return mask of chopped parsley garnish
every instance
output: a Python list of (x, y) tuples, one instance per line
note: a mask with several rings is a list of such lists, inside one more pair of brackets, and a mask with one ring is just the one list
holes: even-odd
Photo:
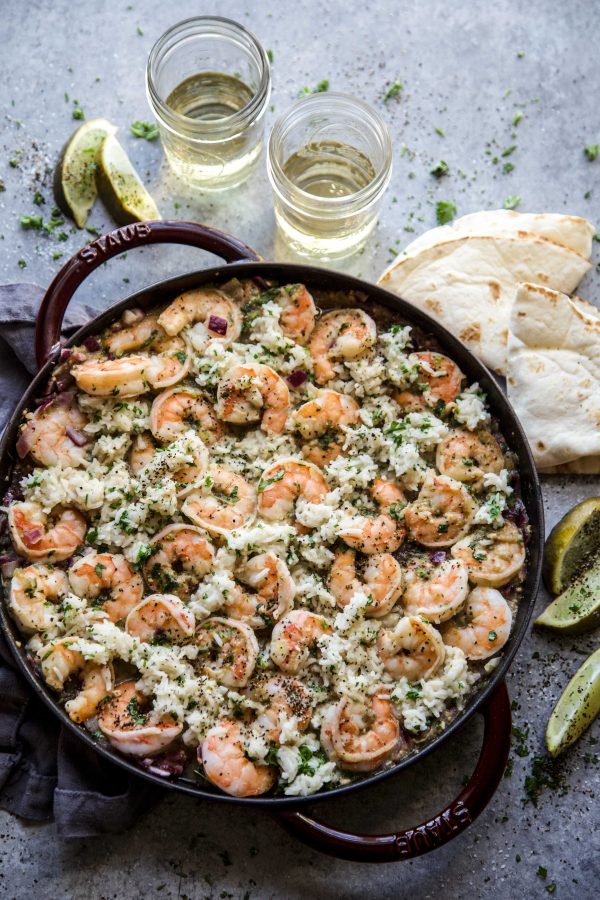
[(435, 129), (434, 129), (437, 134), (443, 137), (445, 137), (445, 133), (444, 130), (439, 127), (435, 127)]
[(268, 58), (271, 64), (272, 63), (274, 62), (274, 55), (272, 50), (270, 49), (269, 49), (266, 51), (267, 55)]
[(450, 201), (439, 201), (436, 205), (436, 219), (439, 225), (443, 225), (446, 224), (452, 220), (456, 214), (457, 208), (454, 202)]
[(134, 695), (127, 705), (126, 709), (135, 725), (143, 725), (146, 721), (146, 716), (140, 709), (138, 699)]
[(518, 126), (523, 117), (523, 113), (520, 109), (515, 115), (512, 121), (513, 126)]
[(504, 164), (502, 170), (504, 174), (508, 174), (513, 171), (515, 167), (514, 164), (509, 161), (505, 163)]
[(159, 135), (159, 132), (156, 123), (144, 121), (135, 121), (130, 126), (130, 131), (133, 136), (140, 139), (144, 139), (149, 141), (153, 141), (157, 139)]
[(585, 154), (589, 161), (595, 161), (598, 155), (600, 148), (598, 144), (591, 145), (585, 146), (584, 150)]
[(503, 157), (507, 157), (511, 155), (517, 149), (517, 145), (512, 145), (502, 151), (501, 156)]
[(383, 102), (386, 103), (391, 99), (397, 97), (401, 94), (403, 87), (402, 83), (398, 80), (395, 80), (394, 82), (386, 92), (383, 98)]

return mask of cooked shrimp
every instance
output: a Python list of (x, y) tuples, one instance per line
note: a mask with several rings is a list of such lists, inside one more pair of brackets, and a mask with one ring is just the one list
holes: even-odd
[(279, 674), (270, 677), (263, 675), (255, 679), (249, 689), (252, 697), (267, 703), (267, 708), (257, 718), (254, 724), (264, 729), (269, 740), (279, 742), (281, 735), (282, 720), (295, 719), (297, 730), (304, 731), (310, 724), (313, 706), (313, 700), (311, 692), (301, 681), (292, 677)]
[(155, 438), (162, 443), (168, 444), (192, 428), (206, 444), (213, 444), (223, 436), (223, 430), (212, 406), (198, 389), (185, 387), (177, 387), (159, 394), (153, 401), (150, 414), (150, 428)]
[(115, 359), (107, 359), (99, 357), (92, 357), (73, 367), (71, 372), (81, 390), (92, 396), (129, 398), (138, 396), (148, 391), (151, 387), (148, 375), (149, 358), (144, 355), (133, 355)]
[(144, 563), (143, 568), (144, 577), (151, 590), (159, 593), (176, 591), (179, 597), (187, 600), (202, 578), (212, 570), (214, 559), (214, 548), (207, 538), (206, 533), (199, 528), (191, 525), (176, 524), (168, 526), (159, 532), (151, 541), (151, 553)]
[(202, 623), (197, 631), (196, 640), (201, 653), (198, 659), (204, 671), (226, 687), (245, 687), (252, 676), (259, 653), (259, 647), (253, 631), (249, 626), (233, 619), (214, 617)]
[(102, 607), (112, 622), (117, 622), (126, 618), (131, 609), (139, 603), (143, 595), (144, 589), (143, 579), (132, 567), (123, 555), (106, 553), (93, 552), (75, 561), (69, 570), (68, 577), (72, 590), (80, 597), (92, 600), (94, 606)]
[(393, 607), (402, 592), (403, 577), (401, 567), (394, 557), (388, 553), (374, 554), (366, 558), (361, 578), (357, 578), (356, 563), (356, 551), (349, 549), (337, 552), (329, 574), (329, 588), (339, 606), (345, 607), (357, 592), (362, 591), (369, 597), (370, 603), (365, 609), (365, 616), (370, 617), (380, 617), (387, 614)]
[(472, 485), (476, 489), (483, 486), (483, 476), (487, 473), (499, 474), (504, 467), (504, 456), (496, 439), (489, 431), (481, 430), (476, 432), (463, 429), (455, 429), (437, 446), (436, 457), (436, 465), (441, 474), (451, 477), (458, 481)]
[(386, 760), (393, 758), (402, 746), (399, 724), (387, 693), (381, 690), (371, 698), (370, 706), (345, 697), (338, 701), (323, 717), (321, 729), (321, 742), (331, 760), (338, 762), (342, 768), (352, 771), (371, 771)]
[(453, 622), (446, 624), (442, 629), (443, 641), (450, 646), (459, 647), (469, 659), (480, 660), (488, 658), (498, 652), (506, 643), (510, 634), (512, 622), (511, 609), (502, 594), (494, 588), (486, 587), (476, 587), (469, 593), (466, 603), (467, 624), (462, 626)]
[(18, 454), (21, 459), (29, 453), (39, 463), (44, 466), (78, 466), (88, 456), (88, 436), (82, 431), (89, 421), (81, 411), (72, 394), (63, 394), (57, 400), (41, 406), (36, 410), (20, 432), (16, 447)]
[(136, 476), (140, 475), (144, 468), (153, 459), (157, 446), (150, 432), (145, 432), (136, 435), (132, 442), (129, 454), (129, 465), (133, 474)]
[(269, 433), (281, 433), (285, 426), (290, 406), (289, 390), (285, 381), (269, 366), (258, 364), (233, 366), (225, 375), (218, 386), (216, 411), (218, 416), (225, 421), (235, 424), (248, 424), (256, 422), (260, 419), (262, 430)]
[(285, 562), (270, 551), (253, 557), (236, 571), (236, 578), (253, 589), (256, 593), (250, 593), (238, 587), (234, 595), (226, 599), (225, 608), (229, 617), (246, 623), (256, 630), (271, 626), (291, 609), (295, 593), (295, 585)]
[(203, 765), (205, 774), (209, 781), (231, 796), (240, 797), (256, 796), (266, 793), (276, 781), (276, 769), (253, 762), (246, 755), (239, 723), (226, 719), (209, 729), (198, 751), (198, 759)]
[(60, 638), (52, 641), (41, 648), (38, 654), (42, 675), (48, 686), (57, 691), (61, 691), (69, 678), (84, 669), (86, 663), (82, 653), (72, 647), (73, 641), (66, 638)]
[(450, 618), (462, 608), (468, 592), (468, 574), (466, 566), (460, 561), (452, 559), (444, 559), (441, 563), (436, 564), (426, 559), (418, 559), (407, 567), (405, 575), (405, 588), (402, 599), (402, 604), (405, 614), (411, 616), (423, 616), (433, 623), (437, 624)]
[(375, 479), (371, 492), (381, 511), (379, 515), (372, 517), (360, 515), (349, 517), (349, 521), (339, 530), (339, 536), (352, 548), (367, 554), (392, 553), (397, 550), (404, 540), (406, 532), (401, 511), (407, 501), (400, 488), (392, 482), (381, 479)]
[(170, 594), (153, 594), (146, 597), (131, 610), (127, 616), (125, 623), (125, 630), (131, 635), (144, 642), (158, 642), (165, 639), (172, 643), (179, 643), (194, 635), (195, 627), (195, 616), (176, 595)]
[(340, 427), (359, 423), (359, 406), (352, 397), (329, 389), (323, 389), (317, 397), (301, 405), (293, 415), (293, 426), (305, 441), (311, 442), (303, 448), (305, 458), (322, 468), (341, 454), (345, 438)]
[(224, 534), (251, 523), (256, 513), (256, 488), (240, 475), (220, 466), (211, 466), (208, 471), (200, 488), (187, 496), (181, 508), (182, 513), (195, 523), (215, 535)]
[(152, 710), (146, 711), (149, 702), (148, 698), (136, 689), (135, 680), (129, 680), (118, 685), (101, 705), (98, 714), (98, 727), (116, 749), (127, 755), (147, 757), (155, 755), (166, 749), (181, 733), (183, 725), (169, 716), (160, 717)]
[(184, 327), (200, 322), (204, 325), (210, 338), (229, 344), (240, 336), (242, 319), (240, 310), (233, 300), (221, 291), (213, 288), (200, 288), (185, 292), (177, 297), (158, 317), (158, 322), (169, 335), (177, 335)]
[(258, 485), (258, 508), (261, 515), (271, 521), (278, 521), (289, 518), (293, 515), (296, 502), (300, 497), (311, 503), (320, 503), (329, 491), (328, 483), (319, 468), (312, 463), (291, 458), (286, 458), (269, 467), (263, 472)]
[(501, 528), (475, 532), (456, 544), (451, 552), (455, 559), (461, 560), (467, 567), (470, 581), (480, 586), (499, 587), (507, 583), (518, 573), (525, 563), (526, 552), (522, 533), (513, 523), (508, 522)]
[(41, 562), (56, 562), (64, 560), (72, 556), (84, 539), (87, 529), (86, 521), (81, 513), (72, 509), (58, 506), (53, 509), (49, 516), (44, 513), (40, 504), (33, 502), (18, 502), (10, 506), (8, 513), (8, 521), (12, 542), (18, 553), (27, 558)]
[(65, 704), (65, 708), (71, 720), (77, 723), (82, 723), (96, 715), (101, 704), (113, 688), (114, 682), (114, 673), (111, 665), (99, 665), (89, 661), (84, 667), (81, 674), (82, 682), (82, 687), (76, 696)]
[(360, 309), (341, 309), (326, 313), (317, 321), (310, 339), (309, 346), (314, 362), (315, 377), (318, 384), (324, 384), (332, 379), (335, 375), (334, 361), (355, 359), (368, 351), (376, 343), (377, 331), (374, 320)]
[(159, 324), (155, 315), (146, 315), (144, 318), (127, 327), (109, 335), (103, 339), (103, 345), (109, 352), (117, 357), (122, 357), (126, 352), (134, 350), (143, 351), (149, 355), (148, 370), (148, 379), (153, 388), (166, 388), (182, 380), (190, 371), (192, 359), (190, 348), (182, 338), (169, 336)]
[(392, 629), (381, 629), (377, 636), (377, 648), (385, 669), (395, 680), (405, 676), (411, 683), (432, 676), (444, 662), (445, 652), (443, 641), (438, 630), (417, 616), (403, 616)]
[(436, 474), (434, 470), (429, 470), (417, 498), (404, 509), (405, 522), (413, 539), (424, 546), (435, 548), (449, 547), (466, 534), (473, 520), (477, 507), (467, 490), (462, 483), (447, 476)]
[(283, 287), (279, 294), (279, 301), (283, 308), (280, 318), (280, 324), (285, 335), (299, 344), (304, 345), (313, 331), (317, 312), (313, 298), (305, 286), (301, 284), (294, 284)]
[(52, 627), (58, 617), (58, 605), (61, 599), (69, 590), (68, 580), (64, 572), (57, 568), (40, 564), (34, 564), (22, 569), (16, 569), (11, 580), (9, 606), (21, 629), (27, 633), (42, 632)]
[(275, 626), (271, 634), (270, 656), (274, 663), (283, 671), (289, 674), (296, 674), (304, 667), (309, 660), (311, 652), (316, 645), (318, 638), (330, 631), (332, 626), (323, 617), (304, 610), (292, 610), (283, 617)]
[(464, 375), (455, 363), (448, 357), (442, 354), (429, 351), (410, 354), (409, 362), (417, 366), (419, 372), (416, 386), (411, 389), (394, 393), (392, 398), (407, 412), (421, 411), (429, 407), (435, 407), (439, 404), (445, 405), (453, 401), (459, 393)]

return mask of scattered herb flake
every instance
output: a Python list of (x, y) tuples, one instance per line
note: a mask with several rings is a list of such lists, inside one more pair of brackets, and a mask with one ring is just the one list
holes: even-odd
[(519, 206), (521, 202), (521, 197), (518, 195), (509, 195), (504, 202), (503, 207), (508, 210), (512, 210)]
[(503, 157), (507, 157), (511, 155), (517, 148), (517, 144), (514, 144), (502, 151), (501, 156)]
[(130, 131), (133, 136), (137, 138), (153, 141), (157, 139), (159, 135), (158, 127), (155, 123), (143, 121), (135, 121), (130, 126)]
[(435, 127), (435, 132), (442, 137), (445, 137), (445, 133), (444, 130), (439, 127)]
[(19, 268), (24, 269), (26, 266), (27, 265), (25, 260), (24, 259), (20, 259), (19, 258), (18, 263)]
[(271, 64), (272, 63), (274, 62), (274, 55), (272, 50), (270, 49), (269, 49), (266, 51), (267, 55), (268, 58)]
[(454, 202), (450, 201), (439, 201), (436, 205), (436, 219), (439, 225), (443, 225), (446, 224), (452, 220), (456, 214), (457, 208)]
[(448, 174), (449, 174), (449, 166), (445, 161), (441, 160), (430, 170), (430, 174), (439, 179), (440, 178)]
[(523, 117), (523, 113), (520, 109), (515, 115), (512, 121), (513, 126), (518, 126)]
[(509, 161), (507, 161), (503, 166), (502, 170), (504, 174), (508, 174), (513, 171), (515, 167), (514, 164)]
[(383, 102), (386, 103), (391, 99), (399, 96), (403, 89), (403, 85), (399, 80), (395, 80), (394, 82), (386, 92), (383, 98)]
[(594, 161), (598, 157), (599, 149), (600, 149), (598, 143), (597, 144), (585, 146), (584, 151), (589, 161)]

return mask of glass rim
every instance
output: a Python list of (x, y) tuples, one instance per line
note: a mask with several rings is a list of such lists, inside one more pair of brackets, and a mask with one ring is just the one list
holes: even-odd
[[(243, 25), (229, 18), (217, 16), (197, 16), (185, 19), (170, 27), (160, 36), (151, 48), (146, 67), (146, 85), (149, 102), (156, 116), (163, 125), (177, 134), (185, 134), (187, 138), (208, 139), (212, 136), (225, 134), (229, 137), (232, 128), (244, 129), (263, 113), (270, 95), (271, 80), (269, 59), (262, 45), (255, 35)], [(200, 26), (205, 28), (206, 32), (197, 34), (199, 38), (212, 36), (209, 28), (213, 27), (217, 36), (233, 39), (236, 34), (246, 41), (246, 47), (240, 45), (241, 49), (252, 49), (256, 51), (259, 70), (259, 83), (256, 91), (246, 105), (230, 115), (204, 122), (176, 112), (168, 106), (156, 88), (157, 69), (160, 65), (164, 53), (176, 47), (178, 42), (190, 31)]]
[[(376, 201), (389, 182), (392, 170), (392, 144), (389, 130), (385, 122), (371, 106), (364, 101), (344, 92), (324, 92), (296, 100), (276, 121), (269, 136), (267, 156), (267, 169), (272, 188), (286, 205), (294, 207), (303, 213), (311, 212), (315, 215), (346, 211), (354, 206), (365, 207)], [(380, 167), (372, 181), (352, 194), (339, 197), (318, 197), (297, 186), (285, 173), (275, 148), (275, 143), (283, 138), (287, 126), (295, 125), (307, 114), (313, 113), (315, 108), (332, 101), (348, 109), (362, 113), (369, 121), (380, 143), (384, 158)]]

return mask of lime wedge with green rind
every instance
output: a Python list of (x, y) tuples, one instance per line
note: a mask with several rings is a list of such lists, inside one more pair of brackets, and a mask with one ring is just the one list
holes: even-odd
[(556, 757), (574, 743), (596, 718), (600, 711), (600, 648), (587, 658), (568, 684), (558, 701), (549, 719), (546, 731), (546, 743), (551, 756)]
[(56, 203), (65, 214), (73, 218), (79, 228), (83, 228), (97, 196), (96, 171), (98, 152), (106, 137), (116, 132), (116, 127), (106, 119), (100, 118), (86, 122), (75, 131), (63, 149), (54, 173), (54, 192)]
[(143, 184), (125, 151), (114, 135), (109, 135), (102, 144), (98, 156), (98, 166), (96, 172), (96, 180), (99, 193), (112, 216), (118, 224), (123, 225), (139, 221), (157, 220), (161, 217), (154, 201)]
[(597, 557), (589, 568), (580, 574), (544, 611), (535, 621), (536, 625), (545, 627), (564, 633), (579, 633), (588, 631), (600, 624), (600, 557)]
[(579, 572), (588, 566), (591, 559), (600, 554), (600, 497), (593, 497), (580, 503), (567, 513), (557, 524), (546, 541), (543, 572), (544, 580), (549, 591), (554, 595), (562, 593), (577, 576)]

